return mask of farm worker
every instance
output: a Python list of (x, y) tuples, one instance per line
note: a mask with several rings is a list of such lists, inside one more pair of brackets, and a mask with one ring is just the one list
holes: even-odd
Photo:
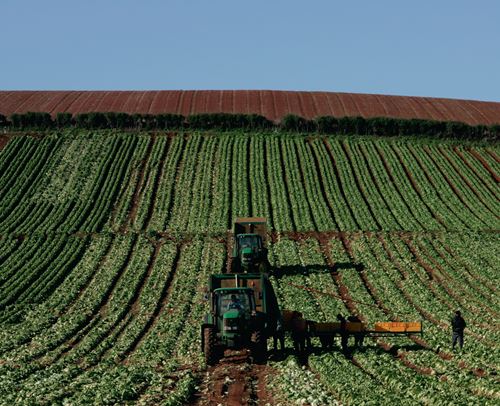
[(307, 331), (307, 324), (305, 319), (303, 318), (301, 313), (295, 310), (292, 315), (291, 322), (291, 334), (294, 345), (295, 351), (300, 354), (304, 354), (305, 346)]
[(457, 340), (461, 350), (463, 347), (463, 336), (466, 325), (465, 321), (461, 315), (460, 310), (456, 310), (455, 315), (451, 321), (452, 329), (452, 349), (454, 350)]
[(341, 314), (337, 314), (337, 319), (340, 323), (341, 346), (343, 352), (346, 353), (348, 352), (348, 335), (345, 317)]
[(285, 348), (285, 333), (282, 318), (280, 314), (276, 319), (276, 327), (273, 336), (273, 346), (275, 351), (279, 350), (278, 349), (278, 341), (282, 352)]
[[(355, 332), (354, 334), (355, 342), (355, 346), (357, 347), (359, 346), (360, 348), (363, 344), (364, 338), (364, 334), (361, 332)], [(353, 315), (347, 318), (348, 321), (356, 323), (361, 323), (361, 321), (357, 316)]]
[(242, 310), (242, 307), (240, 302), (236, 295), (232, 294), (230, 303), (228, 305), (228, 310), (236, 309), (237, 310)]

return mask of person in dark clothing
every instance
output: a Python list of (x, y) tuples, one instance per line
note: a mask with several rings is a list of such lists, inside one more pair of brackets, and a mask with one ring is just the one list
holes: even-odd
[(341, 346), (341, 348), (345, 355), (348, 351), (348, 335), (346, 323), (347, 322), (344, 316), (338, 313), (337, 318), (337, 319), (340, 323)]
[(305, 350), (307, 331), (307, 323), (300, 312), (294, 311), (292, 315), (291, 324), (291, 335), (294, 345), (295, 351), (299, 354), (304, 354)]
[(273, 347), (275, 351), (278, 351), (278, 341), (282, 352), (285, 348), (285, 335), (282, 317), (281, 318), (281, 314), (275, 321), (276, 327), (275, 325), (275, 330), (273, 336)]
[(455, 315), (451, 321), (452, 329), (452, 349), (454, 350), (457, 340), (461, 350), (463, 347), (463, 340), (464, 330), (466, 326), (465, 321), (461, 315), (461, 313), (458, 309), (455, 313)]
[[(356, 332), (354, 333), (355, 345), (357, 347), (361, 347), (363, 344), (364, 338), (364, 334), (361, 332)], [(353, 315), (352, 315), (347, 318), (347, 320), (350, 322), (357, 323), (361, 323), (361, 321), (357, 316)]]

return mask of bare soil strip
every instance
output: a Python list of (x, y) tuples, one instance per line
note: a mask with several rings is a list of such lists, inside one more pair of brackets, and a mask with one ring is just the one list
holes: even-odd
[(226, 350), (223, 359), (216, 365), (208, 368), (199, 390), (193, 397), (191, 405), (202, 406), (212, 406), (225, 405), (230, 406), (275, 404), (266, 386), (266, 376), (272, 373), (271, 368), (266, 365), (258, 365), (251, 363), (248, 351), (236, 351)]

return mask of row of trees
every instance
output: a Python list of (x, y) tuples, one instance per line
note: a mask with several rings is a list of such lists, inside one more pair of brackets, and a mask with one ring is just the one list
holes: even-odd
[(0, 126), (16, 129), (33, 129), (42, 130), (46, 129), (74, 127), (88, 129), (107, 129), (174, 130), (186, 129), (199, 130), (229, 130), (240, 129), (248, 131), (259, 130), (286, 131), (290, 132), (353, 135), (394, 136), (416, 135), (440, 138), (450, 138), (482, 140), (483, 139), (496, 140), (500, 139), (500, 125), (487, 126), (483, 125), (472, 126), (462, 122), (449, 122), (420, 119), (405, 119), (381, 117), (370, 118), (356, 117), (344, 117), (322, 116), (311, 120), (295, 115), (287, 115), (277, 124), (260, 115), (254, 114), (231, 114), (227, 113), (197, 114), (185, 117), (177, 114), (129, 114), (121, 112), (92, 112), (73, 115), (69, 113), (59, 113), (53, 118), (49, 113), (39, 112), (28, 112), (21, 114), (13, 114), (8, 118), (0, 114)]

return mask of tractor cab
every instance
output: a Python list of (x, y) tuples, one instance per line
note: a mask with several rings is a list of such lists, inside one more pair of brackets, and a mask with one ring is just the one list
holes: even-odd
[(245, 337), (249, 337), (249, 333), (256, 324), (255, 319), (257, 314), (254, 296), (254, 291), (250, 288), (221, 288), (214, 291), (213, 300), (214, 311), (220, 337), (227, 347), (232, 348), (237, 348), (245, 345)]
[(236, 241), (242, 268), (247, 269), (251, 268), (256, 265), (256, 261), (260, 259), (263, 248), (264, 250), (262, 238), (259, 234), (241, 234), (237, 236)]
[(231, 258), (231, 272), (236, 273), (250, 273), (254, 272), (267, 273), (270, 267), (267, 256), (268, 252), (266, 246), (267, 231), (266, 230), (266, 219), (258, 217), (249, 217), (247, 218), (237, 218), (234, 223), (233, 232), (233, 248)]
[(266, 273), (237, 273), (235, 274), (215, 274), (210, 276), (208, 283), (210, 310), (206, 315), (201, 326), (201, 345), (207, 364), (212, 365), (222, 357), (225, 349), (246, 349), (251, 351), (252, 358), (258, 362), (266, 360), (267, 354), (267, 340), (276, 329), (276, 316), (279, 312), (278, 304), (270, 281)]

